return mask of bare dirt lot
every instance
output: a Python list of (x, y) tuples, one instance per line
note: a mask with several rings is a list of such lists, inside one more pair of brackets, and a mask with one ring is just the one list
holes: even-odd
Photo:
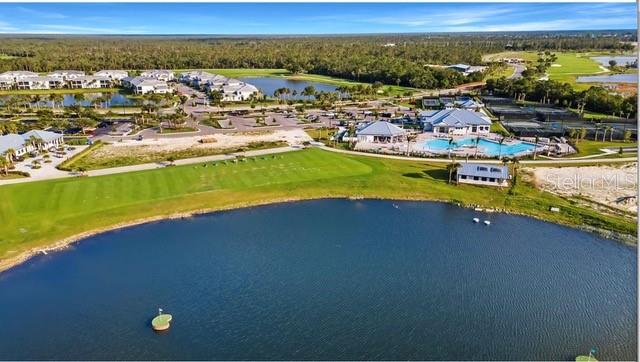
[(636, 195), (638, 186), (637, 181), (637, 163), (617, 166), (560, 167), (556, 168), (539, 167), (525, 170), (532, 175), (537, 186), (544, 190), (565, 196), (584, 198), (617, 209), (637, 213), (637, 198), (626, 198)]
[(176, 159), (192, 158), (239, 151), (243, 150), (260, 149), (279, 147), (288, 145), (292, 146), (301, 145), (306, 141), (313, 141), (302, 129), (294, 129), (290, 130), (261, 130), (202, 136), (172, 137), (162, 137), (150, 138), (139, 141), (131, 140), (106, 144), (96, 148), (75, 163), (74, 167), (81, 167), (88, 170), (131, 165), (145, 163), (166, 161), (171, 158)]

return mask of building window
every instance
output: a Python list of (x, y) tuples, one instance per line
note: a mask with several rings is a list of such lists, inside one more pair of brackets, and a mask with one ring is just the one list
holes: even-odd
[(482, 177), (481, 180), (483, 181), (487, 181), (487, 178), (486, 177)]
[(468, 177), (465, 175), (461, 175), (460, 177), (461, 179), (465, 179)]

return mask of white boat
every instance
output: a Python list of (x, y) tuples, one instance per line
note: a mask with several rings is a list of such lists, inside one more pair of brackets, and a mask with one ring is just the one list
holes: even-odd
[(489, 220), (485, 220), (484, 223), (486, 225), (490, 225), (490, 221)]
[(474, 223), (478, 223), (480, 221), (479, 218), (473, 218)]

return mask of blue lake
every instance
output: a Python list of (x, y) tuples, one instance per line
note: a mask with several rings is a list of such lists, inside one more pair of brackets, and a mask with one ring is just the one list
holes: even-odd
[(616, 74), (612, 75), (608, 75), (588, 76), (579, 76), (576, 81), (579, 83), (638, 83), (638, 74)]
[[(485, 214), (445, 204), (422, 202), (322, 200), (250, 208), (137, 226), (91, 237), (66, 250), (37, 257), (0, 275), (0, 358), (5, 359), (85, 359), (290, 360), (320, 359), (325, 360), (570, 360), (596, 346), (599, 360), (634, 360), (637, 346), (636, 321), (636, 249), (580, 231), (523, 217), (500, 214)], [(173, 315), (172, 328), (160, 335), (151, 331), (150, 320), (160, 306)], [(471, 222), (472, 217), (491, 220), (491, 226)]]
[(609, 61), (612, 60), (616, 61), (617, 65), (620, 66), (632, 65), (637, 61), (638, 57), (636, 56), (598, 56), (590, 58), (604, 66), (609, 68)]
[(329, 92), (335, 92), (337, 86), (323, 83), (298, 80), (292, 80), (284, 78), (268, 77), (244, 77), (239, 79), (255, 86), (266, 96), (273, 97), (274, 91), (279, 88), (288, 88), (292, 91), (295, 90), (298, 94), (295, 96), (289, 95), (287, 99), (305, 99), (308, 97), (305, 97), (300, 94), (307, 86), (311, 86), (315, 87), (316, 92), (322, 91)]

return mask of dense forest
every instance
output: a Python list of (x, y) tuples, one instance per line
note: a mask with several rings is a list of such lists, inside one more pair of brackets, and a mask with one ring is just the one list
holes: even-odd
[(64, 37), (46, 36), (0, 37), (0, 67), (0, 71), (13, 70), (25, 70), (44, 72), (59, 69), (77, 69), (91, 72), (103, 69), (145, 69), (162, 68), (166, 69), (209, 68), (284, 68), (296, 73), (312, 73), (368, 82), (380, 81), (384, 83), (434, 89), (451, 87), (472, 80), (454, 71), (427, 66), (460, 63), (482, 65), (482, 55), (505, 50), (623, 50), (631, 46), (625, 41), (635, 41), (635, 33), (616, 32), (612, 33), (561, 32), (552, 34), (544, 33), (430, 34), (424, 35), (269, 37), (241, 38), (201, 37), (146, 37), (140, 36)]

